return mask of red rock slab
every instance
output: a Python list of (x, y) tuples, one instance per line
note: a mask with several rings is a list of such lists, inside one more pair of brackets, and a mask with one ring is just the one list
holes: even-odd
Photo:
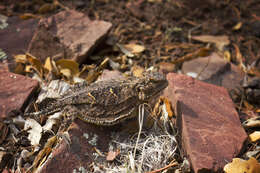
[(102, 73), (100, 77), (99, 75), (98, 81), (110, 80), (115, 79), (124, 79), (124, 76), (118, 71), (114, 70), (112, 71), (104, 69)]
[(230, 70), (230, 64), (218, 55), (219, 54), (214, 53), (207, 57), (199, 58), (190, 61), (184, 62), (183, 66), (182, 67), (182, 72), (187, 75), (191, 76), (195, 78), (199, 75), (198, 79), (203, 81), (217, 85), (221, 85), (221, 79), (222, 81), (221, 75)]
[(7, 21), (8, 25), (5, 29), (0, 29), (0, 37), (1, 39), (0, 44), (0, 48), (6, 53), (8, 57), (7, 58), (9, 63), (9, 67), (13, 70), (14, 66), (13, 56), (17, 54), (24, 54), (28, 48), (30, 42), (33, 36), (34, 31), (36, 30), (39, 19), (36, 19), (22, 20), (18, 17), (9, 17)]
[(227, 72), (222, 75), (222, 79), (221, 86), (222, 86), (228, 89), (233, 89), (237, 87), (240, 87), (241, 86), (241, 82), (243, 79), (245, 74), (242, 70), (241, 71), (239, 67), (233, 64), (231, 64), (231, 68), (230, 71)]
[(177, 116), (177, 126), (180, 136), (180, 141), (182, 145), (182, 150), (184, 154), (189, 160), (195, 173), (208, 172), (220, 172), (226, 163), (231, 161), (233, 157), (237, 156), (243, 147), (243, 144), (247, 138), (247, 135), (242, 127), (237, 113), (226, 89), (222, 87), (217, 86), (196, 80), (188, 76), (170, 73), (167, 76), (169, 85), (164, 94), (171, 102)]
[(31, 43), (28, 51), (35, 56), (43, 60), (44, 59), (49, 56), (52, 57), (56, 57), (69, 58), (75, 60), (79, 63), (82, 63), (87, 60), (85, 59), (93, 50), (103, 39), (106, 35), (112, 26), (112, 24), (108, 22), (102, 21), (92, 21), (86, 16), (82, 13), (72, 10), (67, 10), (59, 13), (48, 18), (41, 19), (37, 30)]
[(0, 117), (7, 117), (8, 113), (9, 113), (14, 110), (22, 111), (25, 107), (29, 98), (39, 86), (38, 82), (37, 81), (27, 77), (9, 72), (5, 70), (0, 70)]
[(99, 151), (103, 152), (108, 149), (109, 138), (109, 134), (107, 129), (95, 125), (83, 122), (82, 120), (76, 119), (70, 126), (68, 131), (69, 135), (70, 141), (64, 138), (62, 140), (54, 150), (53, 150), (51, 158), (46, 161), (43, 166), (37, 172), (44, 173), (54, 173), (61, 172), (65, 173), (78, 172), (83, 169), (87, 171), (85, 172), (90, 172), (91, 167), (91, 163), (95, 160), (96, 156), (98, 155), (95, 149), (96, 147)]

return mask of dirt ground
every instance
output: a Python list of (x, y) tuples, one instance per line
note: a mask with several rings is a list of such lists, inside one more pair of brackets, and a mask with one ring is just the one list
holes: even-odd
[[(208, 43), (192, 40), (192, 36), (206, 35), (217, 36), (227, 36), (230, 42), (227, 46), (222, 47), (223, 56), (236, 66), (242, 63), (247, 66), (260, 59), (260, 5), (259, 0), (248, 0), (244, 1), (236, 0), (225, 0), (221, 1), (213, 0), (195, 0), (191, 1), (185, 0), (93, 0), (86, 1), (82, 0), (62, 0), (58, 1), (46, 0), (22, 0), (18, 1), (14, 0), (4, 0), (0, 2), (0, 14), (8, 16), (25, 16), (25, 14), (32, 14), (36, 16), (50, 16), (64, 9), (74, 9), (84, 13), (94, 20), (103, 20), (111, 22), (113, 26), (108, 35), (107, 42), (93, 53), (104, 58), (102, 59), (90, 59), (85, 63), (90, 64), (99, 64), (103, 61), (105, 57), (117, 57), (118, 52), (112, 51), (111, 46), (116, 43), (123, 44), (133, 43), (145, 46), (145, 50), (142, 54), (133, 58), (133, 64), (120, 69), (123, 71), (129, 71), (133, 65), (138, 65), (144, 68), (148, 68), (152, 66), (159, 67), (161, 63), (170, 63), (175, 62), (188, 55), (194, 55), (196, 51), (208, 46)], [(210, 45), (211, 52), (217, 52), (220, 48)], [(248, 144), (248, 150), (256, 147), (250, 144)], [(181, 69), (181, 64), (176, 64), (178, 69)], [(58, 2), (63, 5), (52, 5)], [(256, 75), (260, 76), (260, 71)]]
[[(188, 38), (192, 35), (227, 35), (231, 41), (230, 46), (224, 48), (230, 51), (233, 63), (238, 63), (236, 57), (236, 52), (233, 44), (238, 45), (245, 63), (250, 63), (259, 58), (260, 54), (259, 45), (260, 47), (260, 4), (255, 0), (241, 1), (233, 0), (215, 1), (217, 0), (189, 1), (151, 0), (126, 1), (116, 0), (92, 0), (90, 1), (77, 0), (73, 1), (60, 1), (60, 3), (69, 8), (83, 12), (93, 19), (98, 19), (108, 21), (113, 24), (113, 28), (109, 35), (112, 42), (127, 43), (131, 42), (145, 44), (146, 50), (139, 59), (136, 59), (135, 63), (143, 66), (148, 67), (162, 61), (170, 62), (199, 47), (204, 45)], [(47, 4), (53, 2), (48, 0), (36, 1), (28, 1), (24, 0), (19, 2), (11, 0), (5, 0), (0, 3), (0, 13), (4, 14), (8, 16), (13, 15), (21, 15), (27, 13), (39, 14), (47, 16), (55, 13), (59, 11), (61, 7), (53, 8), (42, 8)], [(173, 50), (170, 45), (175, 44), (180, 44), (183, 43), (192, 43), (196, 45), (188, 48), (178, 47)]]

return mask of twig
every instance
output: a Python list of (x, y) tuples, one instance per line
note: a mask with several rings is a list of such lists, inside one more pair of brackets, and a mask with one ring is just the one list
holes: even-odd
[(188, 34), (188, 38), (190, 44), (191, 41), (191, 36), (192, 38), (191, 32), (192, 32), (197, 29), (199, 29), (202, 25), (203, 24), (199, 24), (199, 25), (194, 27), (190, 29), (189, 28)]
[(174, 166), (177, 166), (178, 164), (178, 162), (174, 162), (162, 168), (149, 172), (146, 173), (157, 173), (164, 170)]
[(198, 74), (196, 77), (196, 79), (199, 79), (199, 77), (201, 74), (208, 66), (211, 58), (209, 56), (207, 63), (206, 64)]
[(144, 104), (141, 104), (139, 107), (139, 114), (138, 118), (139, 122), (139, 130), (137, 138), (136, 143), (134, 150), (134, 159), (136, 155), (136, 152), (138, 144), (140, 137), (140, 136), (142, 129), (144, 117)]

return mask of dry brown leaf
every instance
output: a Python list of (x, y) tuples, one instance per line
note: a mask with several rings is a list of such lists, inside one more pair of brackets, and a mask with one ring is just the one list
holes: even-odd
[(19, 18), (25, 20), (33, 18), (39, 18), (39, 16), (37, 16), (31, 13), (25, 13), (21, 15), (20, 14)]
[(72, 78), (72, 74), (70, 69), (64, 68), (60, 70), (60, 73), (64, 75), (67, 79), (71, 79)]
[(120, 152), (118, 148), (116, 151), (109, 151), (106, 158), (107, 161), (113, 161), (116, 157), (119, 153), (120, 155)]
[(231, 29), (235, 31), (240, 29), (241, 28), (243, 23), (241, 22), (239, 22)]
[(48, 70), (50, 73), (52, 71), (53, 67), (52, 66), (52, 62), (50, 61), (52, 61), (50, 57), (48, 57), (45, 61), (44, 68)]
[(260, 77), (260, 58), (257, 59), (252, 62), (247, 70), (247, 73), (251, 75)]
[(256, 131), (252, 133), (249, 135), (249, 138), (251, 142), (255, 142), (259, 140), (260, 140), (260, 131)]
[(225, 164), (224, 171), (227, 173), (259, 173), (260, 169), (260, 165), (256, 159), (252, 157), (248, 160), (244, 160), (239, 158), (234, 158), (230, 164), (229, 162), (226, 166)]
[(219, 51), (223, 52), (225, 46), (229, 45), (230, 44), (230, 40), (229, 40), (228, 36), (222, 35), (224, 36), (219, 36), (205, 35), (202, 35), (198, 36), (192, 36), (191, 38), (195, 40), (207, 43), (214, 43)]
[(176, 71), (176, 67), (175, 64), (167, 62), (160, 62), (158, 66), (159, 66), (160, 71), (165, 72), (163, 73), (175, 72)]
[(84, 65), (81, 69), (81, 71), (76, 75), (79, 77), (84, 79), (87, 78), (88, 74), (88, 71), (90, 71), (94, 69), (95, 69), (96, 66), (94, 65)]
[(163, 103), (165, 104), (166, 110), (168, 114), (168, 117), (171, 118), (175, 115), (174, 114), (172, 110), (171, 103), (166, 97), (162, 97)]
[(33, 56), (28, 53), (26, 53), (26, 58), (31, 65), (31, 69), (32, 68), (37, 72), (40, 77), (43, 77), (43, 73), (44, 71), (42, 63), (41, 64), (40, 60)]
[(180, 48), (184, 49), (188, 49), (196, 47), (200, 46), (199, 45), (188, 43), (170, 43), (168, 44), (167, 44), (164, 46), (166, 51), (167, 52), (173, 49)]
[(16, 74), (23, 74), (25, 71), (25, 65), (21, 63), (17, 63), (14, 71)]
[(42, 136), (42, 128), (40, 124), (35, 120), (30, 118), (28, 118), (25, 122), (24, 129), (25, 130), (27, 130), (28, 134), (29, 132), (28, 138), (31, 143), (31, 145), (35, 146), (39, 145), (40, 140)]
[(25, 69), (23, 70), (27, 73), (33, 73), (33, 67), (30, 65), (26, 65)]
[(243, 102), (245, 107), (246, 107), (247, 110), (254, 110), (254, 106), (252, 105), (248, 102), (244, 100), (244, 102)]
[(231, 55), (229, 51), (224, 51), (224, 58), (227, 62), (231, 62)]
[(131, 69), (133, 76), (138, 77), (142, 77), (143, 76), (144, 68), (140, 66), (136, 65), (134, 65)]
[(246, 66), (244, 65), (243, 60), (244, 62), (243, 57), (238, 46), (235, 44), (232, 45), (234, 46), (236, 53), (236, 59), (239, 63), (239, 67), (245, 72), (247, 72)]
[(37, 167), (41, 166), (48, 157), (51, 152), (53, 147), (57, 144), (58, 140), (57, 136), (52, 136), (54, 137), (49, 138), (43, 149), (42, 149), (36, 157), (33, 162), (33, 167), (35, 171)]
[(24, 63), (28, 62), (25, 54), (19, 54), (14, 56), (15, 62), (20, 63), (26, 64)]
[(244, 122), (243, 121), (243, 126), (247, 128), (260, 127), (260, 117), (256, 116), (258, 117), (251, 118), (247, 120)]
[(145, 47), (141, 45), (131, 43), (129, 44), (124, 45), (125, 48), (132, 53), (135, 54), (143, 52), (145, 49)]
[(43, 4), (38, 10), (38, 13), (43, 14), (51, 12), (55, 10), (57, 6), (53, 3), (47, 3)]
[(194, 52), (188, 54), (184, 56), (173, 61), (172, 62), (173, 64), (182, 63), (186, 61), (188, 61), (192, 59), (200, 57), (204, 57), (209, 56), (211, 49), (209, 48), (203, 47), (205, 48), (201, 48), (197, 50)]
[(78, 75), (79, 71), (79, 64), (76, 62), (72, 60), (65, 59), (61, 59), (57, 61), (56, 60), (56, 64), (59, 70), (62, 71), (60, 70), (65, 69), (67, 70), (63, 70), (67, 72), (68, 70), (66, 69), (69, 69), (72, 76)]
[(87, 82), (90, 83), (94, 82), (98, 77), (99, 76), (100, 76), (102, 72), (101, 71), (91, 70), (91, 72), (90, 70), (86, 79)]

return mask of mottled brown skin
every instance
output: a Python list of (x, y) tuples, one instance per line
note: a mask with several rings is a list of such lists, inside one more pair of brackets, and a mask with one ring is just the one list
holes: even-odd
[(139, 78), (135, 77), (130, 77), (123, 80), (112, 80), (100, 81), (93, 83), (88, 86), (84, 85), (78, 86), (73, 88), (66, 93), (54, 103), (48, 107), (37, 112), (28, 113), (27, 115), (33, 115), (35, 116), (43, 114), (44, 115), (48, 115), (52, 114), (56, 112), (62, 111), (65, 115), (70, 116), (78, 117), (84, 121), (98, 125), (109, 126), (117, 124), (127, 119), (133, 118), (135, 115), (133, 112), (137, 109), (140, 104), (145, 103), (150, 99), (154, 97), (168, 85), (167, 81), (164, 76), (159, 73), (155, 72), (151, 72), (149, 73), (145, 73), (143, 77)]

